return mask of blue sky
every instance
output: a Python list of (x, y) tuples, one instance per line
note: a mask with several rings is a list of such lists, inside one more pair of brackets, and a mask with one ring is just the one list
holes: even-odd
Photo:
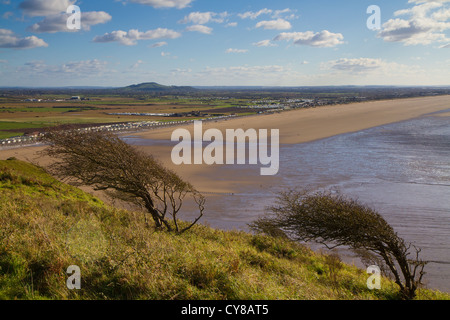
[[(295, 1), (239, 0), (95, 0), (0, 0), (0, 86), (120, 86), (153, 81), (168, 85), (249, 85), (282, 86), (339, 85), (450, 85), (450, 0), (394, 0), (390, 1), (340, 0)], [(81, 30), (68, 30), (66, 22), (70, 15), (65, 11), (72, 4), (81, 9)], [(367, 7), (377, 5), (381, 11), (380, 30), (369, 30)]]

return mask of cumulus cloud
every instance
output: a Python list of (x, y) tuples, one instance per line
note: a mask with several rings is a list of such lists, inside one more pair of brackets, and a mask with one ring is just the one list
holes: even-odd
[(236, 49), (230, 48), (225, 51), (227, 53), (246, 53), (249, 51), (246, 49)]
[(270, 14), (274, 11), (273, 10), (265, 8), (256, 12), (248, 11), (244, 13), (237, 15), (242, 19), (248, 19), (248, 18), (253, 20), (258, 18), (261, 15), (266, 14)]
[(446, 21), (450, 19), (450, 8), (446, 9), (444, 8), (437, 11), (432, 14), (432, 18), (438, 21)]
[(419, 3), (417, 4), (425, 3), (429, 3), (433, 2), (438, 3), (443, 3), (450, 2), (450, 0), (410, 0), (407, 2), (412, 3)]
[(293, 41), (294, 44), (299, 45), (305, 45), (315, 47), (334, 47), (343, 43), (344, 38), (342, 34), (338, 33), (334, 33), (324, 30), (316, 33), (312, 31), (302, 32), (298, 32), (282, 33), (278, 35), (274, 38), (274, 41)]
[(127, 46), (136, 45), (138, 40), (146, 40), (163, 39), (161, 38), (170, 39), (174, 39), (180, 37), (181, 35), (180, 33), (173, 30), (168, 29), (164, 28), (158, 28), (158, 29), (141, 32), (136, 29), (129, 30), (128, 32), (120, 30), (105, 34), (101, 36), (98, 36), (93, 39), (94, 42), (99, 43), (118, 42), (122, 44)]
[(297, 18), (295, 14), (296, 10), (293, 10), (289, 8), (287, 8), (280, 10), (274, 10), (266, 8), (265, 8), (258, 11), (249, 11), (242, 13), (238, 14), (238, 16), (242, 19), (249, 19), (254, 20), (263, 15), (269, 15), (274, 19), (278, 19), (291, 20)]
[(262, 28), (272, 30), (287, 30), (292, 28), (292, 27), (291, 23), (286, 20), (282, 19), (276, 19), (278, 20), (263, 21), (259, 22), (256, 24), (256, 28)]
[(450, 9), (445, 7), (444, 4), (450, 1), (446, 0), (440, 1), (413, 1), (408, 2), (418, 4), (411, 8), (396, 11), (394, 14), (397, 18), (391, 19), (384, 23), (381, 30), (377, 36), (387, 42), (399, 42), (405, 45), (427, 45), (436, 42), (446, 42), (450, 41), (444, 31), (450, 30)]
[(253, 43), (254, 46), (261, 47), (273, 47), (278, 46), (270, 41), (272, 40), (263, 40), (255, 43)]
[(289, 8), (285, 8), (287, 9), (279, 10), (275, 10), (273, 13), (272, 17), (276, 19), (279, 18), (286, 19), (284, 20), (289, 20), (296, 19), (297, 17), (295, 14), (296, 10), (293, 10)]
[(193, 0), (129, 0), (130, 2), (140, 4), (151, 6), (157, 8), (175, 8), (182, 9), (189, 6), (190, 4)]
[(185, 18), (179, 21), (179, 23), (187, 24), (190, 23), (201, 25), (211, 22), (223, 23), (225, 18), (228, 14), (227, 12), (220, 13), (210, 12), (192, 12), (187, 16), (183, 17)]
[(21, 38), (15, 35), (13, 31), (6, 29), (0, 29), (0, 48), (28, 49), (40, 47), (46, 47), (49, 45), (45, 41), (41, 39), (34, 36), (27, 37)]
[(150, 46), (153, 48), (155, 48), (162, 47), (168, 45), (168, 43), (163, 41), (164, 42), (158, 42)]
[(62, 13), (62, 12), (66, 12), (67, 8), (71, 5), (75, 4), (76, 1), (64, 0), (26, 0), (19, 4), (19, 8), (23, 11), (25, 15), (33, 17), (40, 16), (45, 16)]
[[(45, 33), (68, 32), (78, 31), (76, 30), (71, 30), (67, 28), (67, 20), (70, 16), (70, 14), (64, 13), (63, 14), (59, 14), (47, 16), (45, 19), (29, 27), (28, 30), (29, 31), (37, 33)], [(90, 30), (90, 27), (98, 24), (102, 24), (107, 22), (111, 20), (112, 18), (108, 13), (102, 11), (98, 12), (86, 12), (82, 13), (82, 19), (81, 28), (84, 30)]]
[(59, 65), (48, 65), (43, 61), (33, 61), (25, 63), (25, 65), (19, 68), (18, 71), (25, 72), (30, 75), (38, 76), (42, 74), (49, 75), (59, 75), (64, 76), (71, 75), (80, 77), (80, 78), (97, 75), (108, 71), (107, 66), (107, 62), (94, 59), (93, 60), (77, 61), (73, 61), (69, 62)]
[(229, 27), (237, 27), (238, 25), (238, 23), (236, 22), (232, 22), (228, 23), (224, 26)]
[(331, 69), (353, 73), (363, 73), (372, 71), (384, 67), (384, 62), (380, 59), (362, 58), (352, 59), (343, 58), (341, 59), (329, 62), (328, 64)]
[(211, 34), (213, 30), (212, 28), (202, 25), (194, 25), (186, 28), (186, 31), (195, 32), (197, 32), (205, 34)]

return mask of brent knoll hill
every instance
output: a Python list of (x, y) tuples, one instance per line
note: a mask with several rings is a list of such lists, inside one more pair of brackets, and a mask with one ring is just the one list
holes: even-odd
[(153, 93), (157, 92), (174, 94), (177, 93), (185, 93), (199, 91), (193, 87), (185, 86), (167, 86), (159, 84), (155, 82), (150, 82), (148, 83), (143, 83), (129, 86), (117, 89), (116, 90), (120, 92), (129, 93)]
[[(214, 300), (229, 299), (233, 300), (376, 299), (397, 299), (397, 291), (395, 283), (383, 278), (381, 290), (370, 291), (366, 284), (368, 276), (365, 271), (345, 264), (330, 256), (318, 254), (299, 244), (287, 240), (235, 231), (223, 231), (200, 225), (181, 235), (155, 230), (153, 226), (145, 223), (144, 213), (116, 209), (79, 189), (56, 180), (42, 169), (25, 162), (12, 159), (0, 162), (0, 299), (63, 299), (101, 300), (105, 299), (180, 300)], [(66, 286), (67, 268), (74, 264), (81, 268), (82, 290), (68, 290)], [(450, 295), (422, 288), (415, 299), (449, 299)]]

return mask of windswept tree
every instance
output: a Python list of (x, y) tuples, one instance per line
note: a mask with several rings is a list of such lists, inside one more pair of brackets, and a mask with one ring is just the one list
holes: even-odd
[[(146, 154), (123, 141), (114, 134), (98, 131), (84, 131), (74, 129), (63, 131), (54, 131), (46, 134), (45, 139), (50, 145), (44, 150), (45, 154), (57, 159), (50, 167), (51, 172), (62, 179), (70, 180), (71, 184), (90, 186), (95, 190), (104, 191), (115, 198), (139, 205), (150, 214), (157, 228), (182, 233), (188, 230), (200, 220), (204, 213), (205, 198), (189, 183), (185, 181), (174, 172), (166, 168), (150, 155)], [(184, 201), (192, 199), (200, 211), (194, 221), (183, 228), (180, 227), (178, 216)]]
[(269, 208), (266, 216), (261, 217), (250, 225), (253, 230), (275, 236), (284, 235), (296, 241), (321, 243), (330, 249), (342, 246), (346, 246), (358, 252), (366, 252), (384, 263), (383, 270), (389, 270), (395, 282), (399, 287), (403, 299), (413, 299), (416, 295), (416, 290), (420, 286), (426, 263), (419, 258), (420, 249), (406, 243), (385, 220), (380, 214), (355, 200), (347, 198), (342, 195), (328, 192), (321, 192), (313, 193), (305, 191), (300, 192), (291, 190), (280, 194), (275, 205)]

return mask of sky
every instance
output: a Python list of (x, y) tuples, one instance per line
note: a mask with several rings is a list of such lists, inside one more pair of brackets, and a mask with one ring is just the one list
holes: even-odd
[(156, 82), (167, 85), (210, 86), (300, 86), (353, 85), (418, 85), (423, 86), (450, 85), (450, 0), (319, 0), (313, 1), (217, 0), (0, 0), (0, 86), (52, 87), (73, 86), (90, 86), (117, 87), (146, 82)]

